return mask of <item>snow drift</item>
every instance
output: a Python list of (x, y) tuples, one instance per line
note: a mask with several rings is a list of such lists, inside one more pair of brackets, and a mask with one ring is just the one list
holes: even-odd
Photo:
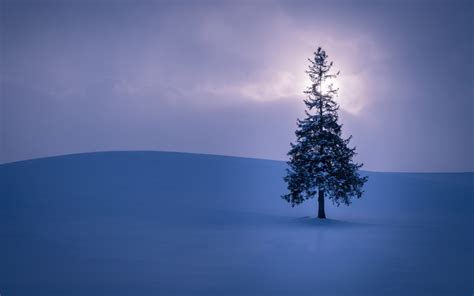
[(471, 295), (474, 291), (473, 218), (474, 174), (365, 173), (370, 177), (364, 196), (349, 207), (335, 207), (328, 203), (327, 214), (330, 219), (323, 221), (314, 219), (316, 212), (316, 200), (310, 200), (293, 209), (280, 197), (286, 190), (283, 179), (286, 163), (275, 161), (193, 154), (156, 152), (103, 152), (46, 158), (0, 165), (0, 295), (309, 295)]

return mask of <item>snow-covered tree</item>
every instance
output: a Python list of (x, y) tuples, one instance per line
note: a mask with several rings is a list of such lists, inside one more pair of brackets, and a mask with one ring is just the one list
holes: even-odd
[(312, 83), (305, 92), (308, 98), (304, 101), (307, 107), (305, 120), (297, 120), (298, 128), (295, 133), (297, 138), (296, 143), (291, 143), (291, 149), (288, 153), (290, 159), (288, 163), (287, 176), (283, 179), (287, 182), (289, 193), (281, 197), (293, 205), (297, 205), (308, 199), (313, 198), (318, 192), (318, 218), (326, 218), (324, 206), (325, 195), (337, 205), (343, 204), (350, 205), (352, 197), (360, 198), (363, 192), (362, 187), (368, 178), (360, 176), (359, 169), (363, 165), (353, 162), (355, 148), (348, 147), (351, 136), (344, 140), (341, 135), (341, 129), (342, 125), (338, 123), (338, 105), (334, 100), (338, 90), (334, 88), (334, 84), (329, 81), (338, 77), (339, 73), (330, 73), (333, 63), (328, 61), (328, 55), (319, 47), (314, 54), (314, 59), (308, 59), (310, 63), (307, 73)]

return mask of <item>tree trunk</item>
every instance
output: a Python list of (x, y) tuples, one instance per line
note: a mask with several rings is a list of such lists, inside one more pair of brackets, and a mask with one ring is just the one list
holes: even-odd
[(320, 190), (319, 189), (318, 196), (318, 218), (323, 219), (327, 218), (326, 217), (325, 213), (324, 200), (324, 191)]

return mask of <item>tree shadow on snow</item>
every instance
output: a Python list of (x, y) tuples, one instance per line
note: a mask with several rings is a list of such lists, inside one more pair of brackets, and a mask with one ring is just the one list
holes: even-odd
[(359, 222), (347, 221), (332, 219), (321, 219), (314, 217), (307, 216), (299, 218), (294, 218), (290, 220), (291, 224), (301, 226), (311, 227), (340, 228), (354, 227), (371, 226), (365, 223)]

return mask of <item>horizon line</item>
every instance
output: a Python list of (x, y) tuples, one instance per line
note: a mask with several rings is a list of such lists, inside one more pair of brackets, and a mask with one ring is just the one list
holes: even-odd
[[(97, 151), (79, 152), (37, 157), (35, 158), (23, 159), (11, 161), (4, 162), (0, 162), (0, 166), (7, 165), (24, 162), (45, 159), (79, 155), (90, 154), (122, 153), (146, 152), (147, 153), (166, 153), (196, 155), (219, 157), (235, 158), (242, 159), (256, 160), (265, 161), (270, 161), (284, 163), (288, 162), (284, 160), (253, 157), (234, 155), (215, 154), (209, 153), (189, 152), (181, 151), (159, 150), (99, 150)], [(367, 170), (361, 169), (360, 172), (377, 173), (387, 173), (414, 174), (470, 174), (474, 173), (474, 171), (389, 171)]]

